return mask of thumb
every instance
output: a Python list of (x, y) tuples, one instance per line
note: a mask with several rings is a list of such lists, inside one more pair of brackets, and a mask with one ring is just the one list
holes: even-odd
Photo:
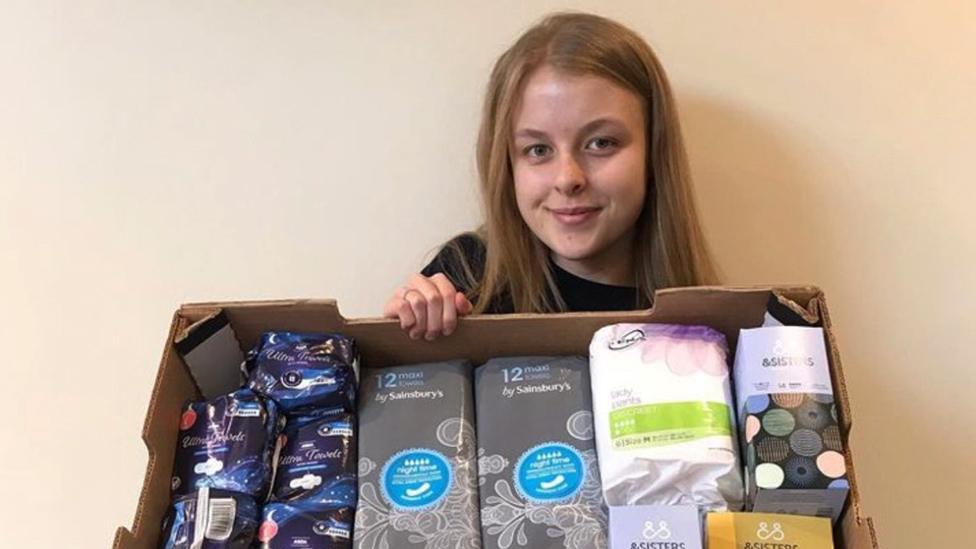
[(468, 315), (472, 313), (474, 307), (468, 299), (463, 293), (459, 292), (455, 296), (455, 301), (456, 309), (459, 315)]

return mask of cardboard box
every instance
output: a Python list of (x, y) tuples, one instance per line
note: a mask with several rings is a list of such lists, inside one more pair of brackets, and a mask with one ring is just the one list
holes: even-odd
[[(740, 329), (761, 326), (771, 292), (782, 303), (807, 319), (821, 318), (825, 329), (832, 380), (839, 408), (841, 433), (847, 444), (852, 426), (851, 412), (837, 345), (823, 293), (815, 287), (755, 288), (706, 287), (669, 289), (657, 293), (654, 307), (647, 311), (545, 315), (526, 314), (468, 317), (461, 322), (455, 334), (432, 343), (412, 340), (399, 329), (399, 322), (381, 319), (344, 319), (333, 300), (303, 300), (190, 304), (182, 306), (175, 314), (151, 396), (142, 435), (149, 454), (145, 477), (132, 528), (118, 528), (113, 545), (115, 549), (155, 549), (160, 538), (160, 525), (170, 505), (169, 490), (181, 407), (185, 400), (202, 395), (187, 365), (176, 350), (176, 342), (206, 342), (199, 353), (188, 355), (198, 376), (205, 371), (209, 392), (218, 389), (237, 373), (239, 352), (253, 347), (264, 330), (337, 331), (355, 338), (361, 351), (363, 376), (375, 367), (464, 358), (480, 364), (491, 358), (506, 356), (586, 354), (593, 333), (604, 325), (621, 322), (652, 322), (708, 325), (725, 333), (733, 350)], [(852, 451), (847, 454), (847, 468), (851, 484), (850, 500), (835, 530), (837, 547), (847, 549), (877, 549), (878, 543), (873, 524), (861, 508)], [(219, 348), (218, 339), (235, 348)], [(224, 319), (233, 331), (227, 332)]]

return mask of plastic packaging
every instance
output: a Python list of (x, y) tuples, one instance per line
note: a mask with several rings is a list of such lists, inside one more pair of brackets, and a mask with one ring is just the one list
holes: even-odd
[(248, 379), (248, 387), (278, 403), (283, 412), (289, 415), (301, 415), (307, 413), (319, 413), (330, 410), (354, 412), (358, 371), (358, 356), (353, 340), (338, 334), (322, 334), (283, 332), (266, 332), (259, 343), (248, 355), (244, 365), (245, 373)]
[(246, 495), (204, 488), (192, 494), (176, 498), (164, 523), (161, 549), (249, 549), (255, 537), (258, 527), (258, 507), (254, 499)]
[(207, 401), (190, 402), (185, 405), (180, 420), (172, 484), (173, 495), (194, 494), (198, 488), (205, 487), (242, 493), (262, 499), (268, 492), (272, 469), (271, 459), (277, 434), (283, 420), (279, 415), (275, 403), (264, 399), (248, 389), (242, 389)]
[(690, 504), (709, 510), (740, 510), (743, 499), (743, 487), (736, 444), (725, 336), (709, 327), (656, 324), (618, 324), (603, 328), (595, 334), (590, 347), (590, 366), (594, 421), (603, 489), (608, 505), (664, 504), (669, 505)]
[(349, 549), (352, 545), (353, 512), (350, 508), (327, 509), (310, 508), (300, 504), (269, 503), (263, 507), (261, 525), (257, 535), (258, 543), (256, 547), (260, 549)]
[(272, 499), (279, 502), (302, 501), (331, 507), (355, 506), (356, 496), (356, 446), (354, 417), (350, 414), (289, 418), (280, 439), (282, 446), (278, 459)]

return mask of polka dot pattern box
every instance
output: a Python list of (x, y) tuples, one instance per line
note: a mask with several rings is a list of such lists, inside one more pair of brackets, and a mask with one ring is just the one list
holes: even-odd
[(822, 329), (813, 327), (780, 326), (741, 330), (733, 373), (735, 381), (740, 431), (746, 471), (747, 504), (753, 511), (829, 517), (834, 521), (839, 517), (847, 498), (849, 487), (843, 438), (840, 430)]

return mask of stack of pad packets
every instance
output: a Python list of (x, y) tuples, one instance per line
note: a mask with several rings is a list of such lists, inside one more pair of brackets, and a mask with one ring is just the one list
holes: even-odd
[(525, 546), (537, 549), (602, 549), (606, 547), (606, 513), (602, 498), (594, 444), (587, 360), (583, 357), (514, 357), (491, 360), (475, 368), (467, 359), (375, 369), (363, 379), (360, 396), (359, 507), (354, 535), (355, 549), (506, 549)]
[(604, 499), (609, 507), (610, 548), (701, 549), (703, 520), (709, 549), (804, 547), (808, 549), (833, 548), (831, 523), (839, 518), (848, 496), (844, 450), (821, 326), (784, 326), (769, 322), (762, 327), (740, 331), (734, 364), (730, 370), (726, 337), (718, 331), (704, 326), (652, 324), (616, 324), (598, 330), (590, 344), (590, 368), (595, 431)]
[(591, 341), (590, 354), (595, 432), (605, 499), (610, 508), (610, 547), (646, 547), (640, 543), (674, 543), (649, 547), (701, 549), (700, 511), (740, 510), (743, 502), (743, 484), (736, 438), (726, 336), (708, 327), (658, 324), (617, 324), (600, 329)]
[(244, 386), (229, 394), (186, 405), (182, 412), (172, 486), (173, 504), (164, 528), (163, 549), (522, 549), (653, 549), (832, 548), (832, 526), (848, 501), (846, 462), (822, 327), (776, 325), (768, 320), (766, 326), (740, 331), (733, 363), (726, 335), (710, 327), (663, 324), (612, 324), (595, 332), (588, 356), (529, 356), (496, 358), (478, 366), (465, 359), (368, 369), (360, 384), (357, 349), (352, 340), (339, 334), (266, 333), (243, 363)]
[(172, 483), (173, 505), (164, 524), (163, 549), (280, 549), (284, 548), (335, 549), (351, 547), (353, 522), (357, 501), (355, 416), (359, 358), (353, 340), (340, 335), (268, 332), (248, 355), (242, 369), (246, 380), (245, 387), (214, 399), (186, 404), (182, 413)]

